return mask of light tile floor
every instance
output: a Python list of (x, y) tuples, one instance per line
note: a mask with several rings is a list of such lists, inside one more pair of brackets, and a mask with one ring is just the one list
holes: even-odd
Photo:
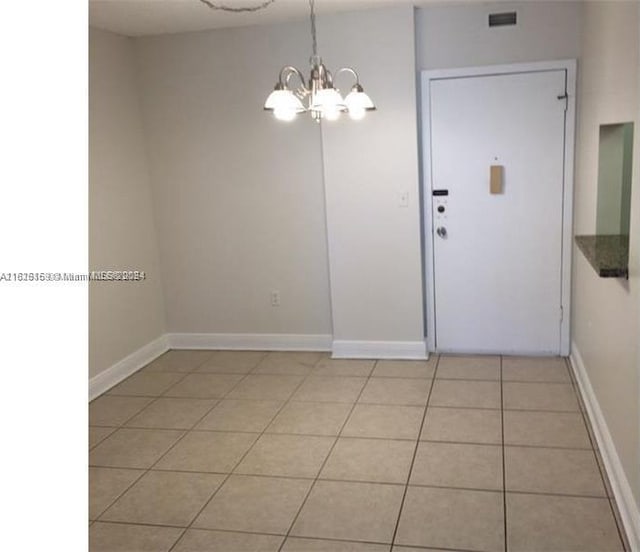
[(335, 361), (323, 353), (269, 353), (242, 351), (170, 351), (90, 404), (89, 501), (90, 551), (129, 552), (301, 551), (404, 552), (423, 550), (530, 552), (590, 551), (605, 552), (629, 550), (616, 519), (616, 510), (572, 374), (564, 360), (504, 357), (434, 356), (428, 361)]

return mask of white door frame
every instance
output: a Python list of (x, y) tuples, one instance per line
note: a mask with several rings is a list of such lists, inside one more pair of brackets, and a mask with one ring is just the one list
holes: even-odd
[(570, 352), (570, 321), (573, 208), (574, 156), (575, 132), (576, 59), (566, 60), (448, 69), (421, 71), (421, 127), (422, 179), (424, 230), (424, 266), (426, 329), (427, 334), (426, 339), (428, 352), (436, 352), (435, 333), (435, 297), (434, 274), (434, 240), (432, 218), (431, 168), (430, 99), (430, 81), (434, 80), (478, 76), (485, 76), (556, 70), (566, 70), (566, 86), (567, 102), (565, 122), (565, 139), (563, 189), (562, 254), (561, 265), (562, 274), (561, 283), (561, 298), (562, 318), (560, 322), (560, 354), (567, 357)]

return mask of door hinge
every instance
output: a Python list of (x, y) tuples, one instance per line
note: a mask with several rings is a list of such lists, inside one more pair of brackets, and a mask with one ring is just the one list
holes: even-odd
[(568, 94), (565, 90), (564, 94), (560, 95), (557, 96), (557, 99), (560, 100), (565, 100), (565, 104), (564, 109), (566, 112), (568, 108)]
[(560, 320), (562, 323), (564, 316), (564, 311), (562, 305), (560, 308)]

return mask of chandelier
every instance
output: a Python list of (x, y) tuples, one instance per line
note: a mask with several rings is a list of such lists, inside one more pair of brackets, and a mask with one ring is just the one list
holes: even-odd
[[(337, 120), (342, 113), (346, 112), (354, 120), (362, 119), (367, 111), (376, 110), (375, 106), (360, 84), (358, 75), (355, 70), (349, 67), (342, 68), (335, 72), (335, 77), (344, 72), (349, 73), (355, 79), (355, 83), (344, 99), (334, 85), (334, 77), (322, 62), (322, 58), (317, 53), (317, 46), (315, 16), (314, 5), (316, 0), (309, 0), (312, 44), (312, 55), (310, 59), (310, 75), (308, 82), (301, 71), (292, 66), (284, 66), (281, 70), (276, 84), (273, 91), (268, 96), (264, 105), (264, 110), (272, 112), (277, 119), (284, 121), (291, 121), (300, 113), (309, 113), (315, 121), (319, 122), (323, 119), (330, 120)], [(293, 89), (291, 84), (292, 79), (298, 81), (298, 87)]]

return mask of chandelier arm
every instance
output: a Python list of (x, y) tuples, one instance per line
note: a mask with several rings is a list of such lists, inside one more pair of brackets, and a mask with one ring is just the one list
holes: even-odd
[(219, 3), (208, 0), (200, 0), (200, 2), (208, 7), (213, 10), (217, 10), (235, 13), (250, 12), (255, 12), (264, 9), (276, 1), (274, 0), (266, 0), (257, 5), (253, 6), (243, 7), (234, 7)]
[(284, 66), (281, 70), (279, 76), (279, 84), (285, 88), (288, 86), (290, 78), (294, 75), (296, 75), (300, 81), (300, 88), (305, 92), (303, 93), (308, 93), (309, 91), (305, 83), (305, 80), (302, 72), (293, 66)]
[(350, 67), (345, 67), (337, 70), (335, 74), (336, 78), (342, 72), (347, 72), (352, 74), (355, 79), (356, 83), (354, 84), (359, 85), (359, 77), (356, 71)]
[(327, 84), (331, 87), (333, 87), (333, 76), (331, 72), (323, 66), (324, 73), (326, 80)]

